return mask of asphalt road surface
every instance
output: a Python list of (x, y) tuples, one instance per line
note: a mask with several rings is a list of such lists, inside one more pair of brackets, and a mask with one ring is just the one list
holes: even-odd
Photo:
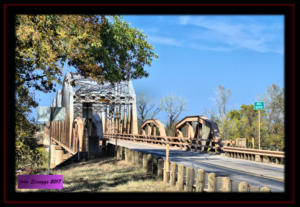
[[(200, 168), (205, 170), (205, 176), (211, 172), (215, 172), (217, 176), (217, 187), (220, 188), (221, 177), (228, 176), (232, 179), (232, 192), (238, 192), (238, 183), (244, 181), (249, 183), (250, 187), (250, 191), (258, 191), (260, 187), (269, 187), (272, 192), (284, 192), (284, 166), (280, 165), (263, 163), (227, 157), (219, 155), (204, 153), (200, 153), (175, 149), (170, 149), (169, 158), (171, 162), (182, 163), (186, 166), (192, 166), (195, 170)], [(116, 145), (126, 147), (134, 150), (143, 151), (165, 158), (165, 147), (157, 145), (122, 141), (118, 140)], [(109, 141), (114, 145), (116, 141)]]

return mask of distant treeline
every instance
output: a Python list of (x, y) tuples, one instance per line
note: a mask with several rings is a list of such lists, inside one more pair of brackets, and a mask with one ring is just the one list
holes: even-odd
[[(262, 149), (279, 150), (283, 150), (284, 148), (284, 89), (274, 84), (267, 88), (267, 92), (257, 101), (264, 101), (265, 109), (260, 111), (260, 127), (261, 145)], [(258, 111), (254, 109), (253, 104), (249, 105), (242, 104), (238, 110), (223, 111), (223, 115), (219, 110), (217, 114), (212, 111), (209, 117), (218, 123), (222, 138), (227, 139), (246, 138), (250, 141), (253, 137), (255, 140), (255, 148), (258, 148)]]

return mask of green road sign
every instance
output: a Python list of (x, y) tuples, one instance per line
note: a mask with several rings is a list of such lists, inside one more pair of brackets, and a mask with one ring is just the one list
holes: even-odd
[(264, 110), (264, 102), (255, 102), (254, 105), (254, 110)]

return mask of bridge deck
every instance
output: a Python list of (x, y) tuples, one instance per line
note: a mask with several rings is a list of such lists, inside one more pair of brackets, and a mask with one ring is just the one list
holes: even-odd
[[(233, 183), (245, 181), (249, 183), (249, 185), (254, 186), (261, 187), (265, 186), (269, 187), (274, 192), (284, 192), (284, 166), (272, 164), (262, 163), (239, 159), (231, 158), (219, 155), (210, 154), (206, 153), (199, 153), (174, 149), (170, 149), (170, 161), (178, 163), (182, 163), (186, 166), (192, 166), (196, 169), (201, 168), (205, 170), (205, 172), (215, 172), (219, 176), (229, 176), (233, 181)], [(118, 140), (117, 143), (118, 146), (123, 146), (128, 148), (142, 151), (146, 151), (159, 156), (165, 158), (165, 147), (157, 145), (152, 145), (140, 143), (133, 142), (129, 142)], [(115, 144), (115, 140), (111, 140), (110, 143)]]

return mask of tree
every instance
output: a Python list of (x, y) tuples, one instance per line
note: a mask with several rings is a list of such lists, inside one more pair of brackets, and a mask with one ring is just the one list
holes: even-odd
[[(243, 124), (244, 128), (244, 135), (243, 137), (249, 138), (253, 137), (257, 137), (258, 130), (257, 132), (258, 124), (257, 122), (258, 112), (253, 109), (254, 106), (252, 105), (245, 105), (243, 104), (240, 111), (242, 115), (242, 119), (241, 120)], [(262, 114), (261, 114), (262, 116), (264, 115)]]
[(239, 110), (232, 110), (228, 112), (226, 116), (227, 116), (227, 123), (228, 127), (227, 136), (228, 138), (233, 139), (240, 137), (245, 137), (245, 126), (244, 126), (242, 121), (243, 115), (241, 111)]
[[(135, 79), (149, 76), (149, 73), (143, 69), (145, 65), (150, 66), (153, 59), (158, 57), (153, 51), (153, 47), (146, 40), (146, 35), (132, 27), (119, 16), (112, 16), (110, 17), (94, 15), (16, 15), (16, 42), (15, 55), (16, 71), (15, 75), (16, 81), (16, 111), (15, 115), (16, 119), (16, 125), (23, 128), (27, 128), (24, 123), (31, 125), (27, 117), (32, 107), (37, 107), (37, 103), (30, 91), (54, 92), (57, 83), (61, 83), (63, 66), (67, 63), (75, 68), (80, 74), (91, 77), (98, 82), (108, 81), (114, 83), (124, 80)], [(25, 136), (30, 136), (33, 134), (28, 134)]]
[[(22, 103), (24, 108), (22, 100), (26, 99), (27, 109), (31, 107), (36, 107), (37, 103), (29, 93), (30, 89), (43, 91), (44, 93), (55, 91), (55, 84), (61, 82), (62, 70), (65, 63), (67, 63), (75, 68), (81, 75), (89, 76), (100, 82), (105, 80), (113, 83), (130, 79), (135, 79), (149, 76), (148, 72), (143, 69), (144, 65), (151, 65), (152, 59), (158, 57), (153, 51), (153, 47), (146, 40), (146, 36), (135, 28), (130, 27), (128, 23), (123, 21), (121, 17), (117, 16), (110, 17), (93, 15), (17, 15), (16, 18), (16, 91), (16, 103)], [(16, 116), (17, 122), (22, 121)]]
[(267, 130), (264, 138), (262, 144), (263, 147), (283, 150), (284, 146), (284, 88), (280, 89), (280, 87), (274, 84), (272, 84), (272, 86), (267, 87), (267, 92), (262, 99), (265, 103), (265, 107), (266, 115), (265, 119)]
[(214, 108), (209, 109), (205, 108), (203, 110), (203, 115), (207, 117), (211, 120), (215, 122), (218, 122), (218, 118), (216, 112)]
[(186, 110), (186, 105), (187, 107), (186, 101), (182, 98), (174, 95), (170, 95), (166, 97), (161, 99), (160, 102), (160, 106), (162, 110), (166, 113), (167, 118), (166, 131), (167, 135), (172, 136), (174, 136), (175, 123), (176, 123), (178, 118), (183, 111)]
[(159, 107), (154, 104), (150, 104), (150, 102), (149, 97), (144, 94), (140, 93), (137, 96), (137, 103), (136, 101), (137, 106), (138, 118), (138, 122), (139, 128), (143, 122), (148, 119), (153, 119), (160, 111), (161, 110), (160, 107)]
[(229, 101), (231, 94), (231, 90), (227, 90), (221, 85), (219, 85), (218, 88), (215, 93), (216, 94), (216, 98), (215, 96), (214, 100), (216, 102), (218, 114), (218, 122), (221, 124), (220, 129), (223, 138), (224, 137), (226, 140), (227, 136), (226, 131), (227, 131), (226, 127), (227, 117), (226, 117), (228, 101)]
[(131, 28), (127, 22), (123, 21), (121, 17), (117, 16), (109, 17), (93, 15), (17, 15), (16, 22), (16, 56), (17, 82), (18, 86), (25, 83), (35, 87), (39, 90), (47, 91), (52, 89), (55, 81), (59, 82), (62, 74), (62, 68), (68, 59), (68, 65), (74, 66), (77, 71), (83, 75), (92, 77), (99, 81), (104, 80), (109, 81), (113, 83), (125, 80), (141, 78), (150, 75), (143, 69), (144, 65), (151, 65), (152, 59), (158, 57), (153, 51), (153, 47), (146, 40), (146, 36), (135, 28)]

